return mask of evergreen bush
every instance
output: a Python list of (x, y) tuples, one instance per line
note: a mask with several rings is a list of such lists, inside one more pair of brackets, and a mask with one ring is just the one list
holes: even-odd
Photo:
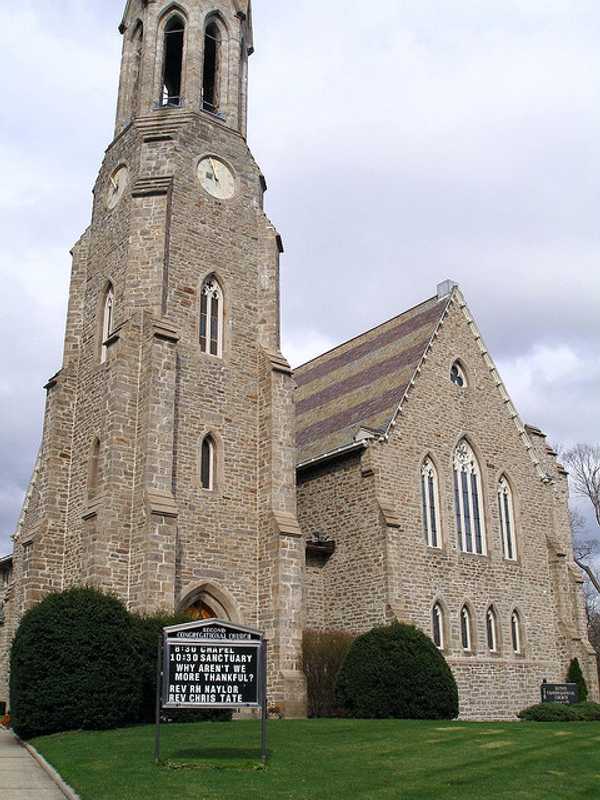
[(567, 675), (567, 682), (576, 684), (578, 688), (579, 698), (579, 703), (585, 703), (588, 698), (588, 688), (579, 662), (577, 658), (575, 658), (571, 661)]
[(336, 682), (338, 674), (352, 644), (354, 637), (350, 634), (338, 631), (326, 631), (306, 630), (303, 636), (303, 667), (307, 682), (308, 716), (312, 718), (340, 716), (342, 712), (336, 699)]
[(440, 719), (455, 719), (458, 715), (458, 692), (455, 679), (443, 655), (426, 635), (415, 627), (394, 622), (391, 626), (376, 628), (355, 640), (345, 660), (337, 679), (337, 700), (352, 718)]
[(518, 715), (519, 719), (524, 721), (543, 722), (583, 722), (600, 721), (600, 704), (590, 703), (585, 703), (566, 705), (555, 703), (543, 703), (528, 708), (522, 711)]
[(131, 617), (120, 601), (90, 588), (73, 588), (61, 594), (51, 594), (24, 615), (12, 645), (10, 661), (10, 706), (14, 730), (21, 738), (79, 729), (109, 729), (137, 721), (142, 697), (142, 662), (134, 644)]

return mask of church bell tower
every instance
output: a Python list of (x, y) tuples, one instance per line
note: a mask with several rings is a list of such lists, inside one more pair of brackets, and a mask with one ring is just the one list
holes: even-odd
[(74, 248), (63, 367), (49, 382), (43, 442), (30, 494), (15, 539), (15, 567), (20, 588), (14, 609), (16, 617), (48, 592), (84, 582), (118, 594), (133, 612), (186, 611), (201, 618), (220, 617), (262, 628), (270, 644), (269, 698), (292, 716), (305, 713), (305, 690), (300, 664), (304, 543), (296, 516), (293, 376), (280, 350), (279, 279), (280, 237), (263, 212), (265, 181), (246, 144), (248, 59), (254, 49), (250, 0), (129, 0), (120, 28), (123, 44), (115, 137), (108, 148), (94, 188), (92, 222)]

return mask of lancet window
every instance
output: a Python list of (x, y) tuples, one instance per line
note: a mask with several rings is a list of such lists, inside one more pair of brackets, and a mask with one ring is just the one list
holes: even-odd
[(430, 547), (437, 548), (441, 547), (439, 500), (439, 488), (437, 471), (433, 462), (430, 458), (427, 458), (422, 466), (421, 473), (421, 485), (422, 507), (424, 530), (427, 543)]
[(511, 488), (505, 476), (500, 479), (498, 486), (498, 495), (499, 513), (501, 528), (504, 557), (509, 560), (517, 560), (517, 555), (515, 533), (515, 525), (513, 496)]
[(203, 352), (220, 358), (223, 352), (223, 292), (216, 278), (212, 275), (204, 282), (201, 292), (200, 325), (200, 345)]
[(165, 107), (177, 107), (182, 105), (183, 61), (185, 38), (185, 24), (180, 15), (174, 14), (167, 22), (164, 35), (163, 78), (161, 105)]
[(463, 552), (482, 555), (486, 553), (485, 526), (483, 512), (483, 500), (481, 472), (476, 456), (466, 440), (462, 440), (457, 447), (454, 456), (454, 482), (456, 521), (460, 547)]

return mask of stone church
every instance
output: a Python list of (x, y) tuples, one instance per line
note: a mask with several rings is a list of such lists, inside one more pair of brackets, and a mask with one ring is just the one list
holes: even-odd
[(446, 656), (457, 679), (464, 718), (511, 718), (518, 709), (537, 701), (542, 680), (563, 681), (570, 658), (578, 655), (595, 696), (598, 690), (594, 654), (588, 642), (581, 579), (573, 561), (569, 526), (567, 477), (540, 430), (522, 424), (461, 293), (453, 282), (441, 284), (432, 298), (292, 372), (280, 349), (279, 266), (283, 242), (262, 208), (266, 182), (246, 143), (248, 60), (254, 49), (250, 0), (128, 0), (122, 22), (123, 50), (115, 133), (94, 186), (92, 223), (75, 245), (62, 367), (49, 381), (42, 444), (14, 539), (14, 554), (0, 561), (0, 701), (7, 697), (8, 647), (22, 613), (47, 594), (82, 582), (113, 591), (134, 611), (183, 610), (198, 618), (219, 617), (262, 628), (270, 643), (269, 698), (292, 717), (306, 713), (300, 645), (304, 628), (363, 631), (396, 618), (422, 627)]

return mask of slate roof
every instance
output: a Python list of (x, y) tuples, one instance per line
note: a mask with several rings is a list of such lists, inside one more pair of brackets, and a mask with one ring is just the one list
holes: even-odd
[(296, 369), (295, 378), (298, 386), (296, 398), (296, 436), (299, 464), (303, 463), (353, 443), (360, 428), (385, 432), (408, 388), (431, 340), (448, 306), (449, 297), (440, 299), (436, 296), (371, 330), (343, 344)]

